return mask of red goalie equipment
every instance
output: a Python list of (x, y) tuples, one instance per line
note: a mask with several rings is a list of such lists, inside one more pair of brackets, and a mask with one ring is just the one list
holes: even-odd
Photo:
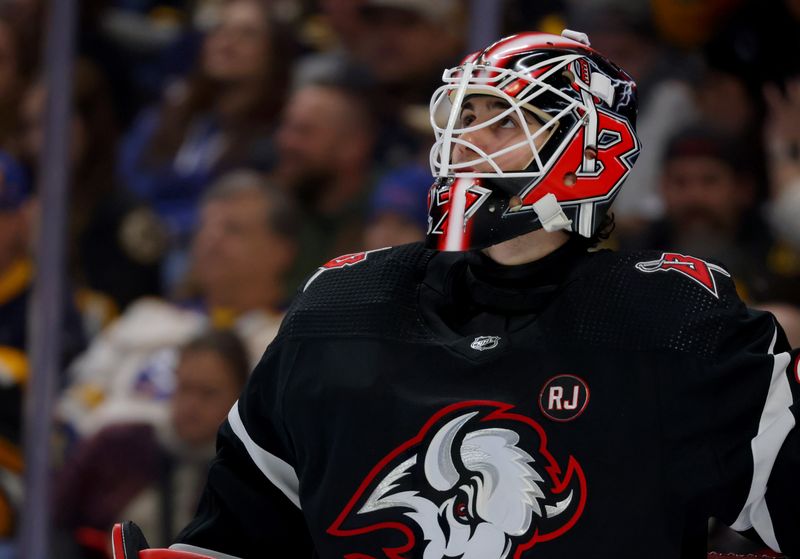
[(166, 549), (150, 549), (140, 529), (133, 523), (128, 521), (123, 523), (116, 523), (112, 529), (112, 553), (113, 559), (214, 559), (208, 556), (190, 552)]

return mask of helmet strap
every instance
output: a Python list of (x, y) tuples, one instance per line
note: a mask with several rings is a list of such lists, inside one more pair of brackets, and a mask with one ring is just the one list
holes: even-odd
[(548, 193), (533, 204), (533, 208), (538, 217), (543, 229), (548, 232), (552, 232), (560, 230), (571, 230), (572, 221), (568, 219), (553, 193)]

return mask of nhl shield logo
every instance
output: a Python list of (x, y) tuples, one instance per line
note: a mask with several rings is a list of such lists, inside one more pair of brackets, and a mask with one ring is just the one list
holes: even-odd
[(484, 351), (496, 348), (499, 344), (500, 340), (500, 336), (479, 336), (474, 339), (470, 345), (473, 350), (480, 351)]

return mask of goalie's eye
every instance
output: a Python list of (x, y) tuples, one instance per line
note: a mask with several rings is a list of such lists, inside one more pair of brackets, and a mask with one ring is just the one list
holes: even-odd
[(513, 129), (518, 127), (517, 120), (510, 116), (506, 116), (497, 123), (498, 127), (500, 128)]

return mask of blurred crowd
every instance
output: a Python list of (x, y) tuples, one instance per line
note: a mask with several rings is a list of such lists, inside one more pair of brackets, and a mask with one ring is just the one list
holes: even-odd
[[(474, 23), (469, 0), (87, 0), (79, 3), (77, 46), (72, 76), (67, 224), (63, 239), (67, 254), (62, 349), (54, 443), (54, 555), (63, 558), (108, 557), (108, 531), (113, 521), (130, 518), (143, 526), (153, 545), (165, 545), (193, 512), (219, 424), (280, 324), (281, 316), (303, 279), (337, 255), (423, 240), (427, 228), (426, 195), (431, 182), (428, 103), (445, 67), (456, 65), (467, 52)], [(722, 262), (731, 270), (744, 301), (775, 313), (796, 347), (800, 342), (800, 62), (795, 41), (800, 34), (800, 0), (536, 0), (499, 0), (501, 35), (534, 29), (558, 34), (566, 27), (587, 33), (594, 47), (630, 72), (639, 85), (638, 130), (644, 149), (614, 208), (616, 228), (606, 247), (663, 249)], [(39, 206), (37, 194), (48, 95), (64, 94), (47, 86), (39, 46), (46, 37), (46, 0), (0, 0), (0, 556), (12, 557), (24, 493), (20, 414), (29, 370), (26, 349)]]

